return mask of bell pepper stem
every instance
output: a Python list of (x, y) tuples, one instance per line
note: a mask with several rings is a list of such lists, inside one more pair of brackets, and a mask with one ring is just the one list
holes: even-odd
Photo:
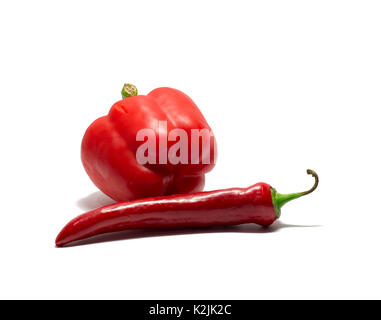
[(281, 194), (277, 192), (274, 188), (271, 188), (272, 198), (273, 203), (275, 211), (276, 217), (279, 218), (281, 213), (281, 207), (285, 204), (290, 201), (311, 193), (317, 188), (319, 182), (319, 178), (315, 171), (309, 169), (308, 168), (307, 173), (311, 175), (315, 178), (315, 182), (313, 186), (308, 190), (303, 192), (292, 193), (288, 194)]
[(135, 96), (138, 94), (138, 90), (137, 90), (136, 86), (132, 85), (133, 84), (129, 84), (125, 83), (123, 87), (121, 92), (123, 99), (130, 97)]

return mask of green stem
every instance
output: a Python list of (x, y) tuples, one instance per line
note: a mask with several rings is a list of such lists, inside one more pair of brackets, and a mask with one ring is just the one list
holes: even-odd
[(137, 89), (134, 85), (130, 84), (124, 84), (124, 85), (121, 92), (123, 99), (130, 97), (135, 96), (138, 94), (138, 90)]
[(315, 182), (312, 188), (306, 191), (302, 192), (286, 194), (281, 194), (277, 192), (274, 188), (271, 188), (272, 198), (273, 203), (275, 211), (276, 217), (279, 218), (281, 213), (281, 207), (288, 202), (313, 192), (317, 187), (319, 182), (319, 180), (318, 176), (315, 171), (309, 169), (308, 168), (307, 173), (312, 175), (315, 179)]

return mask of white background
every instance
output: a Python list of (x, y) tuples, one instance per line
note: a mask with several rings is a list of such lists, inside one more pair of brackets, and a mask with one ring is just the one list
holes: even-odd
[[(125, 1), (3, 1), (0, 5), (0, 93), (1, 121), (0, 298), (73, 298), (160, 299), (349, 298), (381, 298), (380, 252), (381, 230), (380, 194), (381, 18), (381, 3), (377, 1)], [(109, 203), (88, 179), (80, 161), (80, 145), (83, 133), (92, 121), (108, 112), (110, 106), (120, 98), (121, 85), (125, 82), (134, 83), (143, 95), (159, 86), (171, 86), (186, 92), (199, 106), (216, 134), (220, 151), (217, 166), (207, 177), (206, 190), (237, 186), (245, 187), (264, 180), (285, 193), (308, 189), (314, 180), (304, 172), (308, 168), (316, 169), (322, 182), (314, 194), (284, 206), (281, 221), (266, 231), (254, 225), (194, 233), (181, 232), (150, 234), (144, 236), (60, 249), (54, 247), (55, 236), (69, 220), (88, 209)]]

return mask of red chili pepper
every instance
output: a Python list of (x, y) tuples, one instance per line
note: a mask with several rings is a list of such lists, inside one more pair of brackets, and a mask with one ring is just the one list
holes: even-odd
[(307, 173), (313, 175), (315, 179), (315, 185), (309, 190), (304, 192), (288, 194), (279, 194), (276, 190), (266, 183), (258, 183), (248, 188), (236, 188), (183, 195), (177, 195), (162, 197), (158, 197), (114, 204), (90, 211), (77, 217), (66, 225), (56, 238), (56, 246), (62, 246), (73, 241), (104, 233), (132, 229), (190, 227), (197, 227), (235, 225), (247, 223), (254, 223), (264, 226), (270, 226), (280, 215), (280, 208), (289, 201), (310, 193), (316, 189), (319, 180), (317, 174), (312, 170), (307, 170)]
[[(197, 192), (203, 191), (205, 180), (205, 174), (214, 168), (217, 153), (215, 149), (216, 145), (214, 136), (210, 137), (209, 143), (205, 143), (201, 135), (197, 140), (192, 140), (192, 131), (206, 130), (212, 134), (212, 130), (196, 105), (187, 95), (178, 90), (164, 87), (155, 89), (147, 95), (137, 95), (137, 90), (135, 86), (126, 83), (122, 91), (123, 100), (116, 102), (111, 108), (107, 116), (100, 117), (89, 126), (82, 140), (81, 153), (82, 162), (88, 175), (98, 188), (116, 201), (128, 201), (148, 197)], [(186, 134), (187, 161), (175, 164), (168, 161), (164, 163), (172, 146), (176, 144), (177, 140), (166, 141), (169, 137), (159, 125), (165, 123), (167, 134), (176, 129), (183, 130)], [(137, 140), (137, 134), (142, 130), (152, 130), (156, 136), (155, 145), (155, 164), (149, 163), (143, 164), (137, 160), (137, 150), (144, 143)], [(192, 158), (195, 154), (198, 162)], [(164, 136), (165, 142), (160, 138)]]

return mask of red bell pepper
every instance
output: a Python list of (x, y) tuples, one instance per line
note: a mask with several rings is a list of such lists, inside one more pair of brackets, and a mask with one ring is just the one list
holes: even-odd
[[(201, 136), (196, 139), (192, 139), (192, 130), (196, 129), (201, 130), (206, 129), (211, 133), (211, 129), (195, 103), (185, 94), (178, 90), (166, 87), (155, 89), (147, 95), (137, 95), (137, 89), (131, 85), (124, 85), (122, 92), (124, 99), (115, 103), (111, 108), (107, 116), (100, 117), (91, 124), (84, 135), (81, 148), (81, 157), (86, 172), (97, 187), (106, 194), (117, 201), (127, 201), (140, 198), (202, 191), (205, 183), (205, 174), (214, 168), (216, 157), (216, 145), (214, 135), (210, 139), (210, 143), (204, 143)], [(160, 162), (159, 155), (168, 156), (168, 151), (177, 141), (162, 140), (163, 133), (159, 123), (165, 123), (168, 132), (174, 129), (183, 129), (187, 135), (188, 160), (178, 164)], [(153, 130), (156, 136), (155, 164), (150, 163), (142, 164), (137, 160), (136, 153), (143, 141), (137, 141), (137, 134), (142, 129)], [(199, 163), (192, 162), (192, 150), (198, 150)], [(209, 161), (203, 161), (204, 154), (209, 155)]]

